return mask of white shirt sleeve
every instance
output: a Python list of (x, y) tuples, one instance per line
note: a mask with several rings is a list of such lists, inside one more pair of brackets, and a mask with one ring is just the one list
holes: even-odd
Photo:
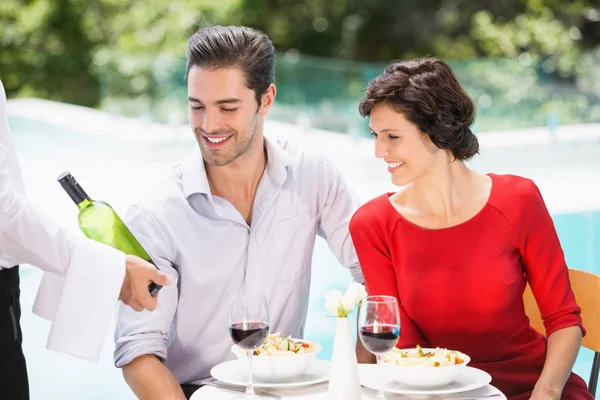
[(15, 264), (29, 263), (47, 271), (64, 275), (74, 249), (73, 236), (59, 225), (52, 219), (37, 209), (23, 196), (18, 192), (13, 184), (9, 171), (5, 162), (8, 150), (0, 142), (0, 252), (10, 257)]
[(330, 249), (335, 255), (342, 265), (349, 269), (354, 280), (362, 284), (364, 280), (358, 259), (349, 231), (349, 223), (354, 213), (358, 208), (358, 198), (343, 178), (339, 170), (327, 159), (321, 156), (320, 161), (319, 197), (323, 205), (318, 227), (318, 235), (326, 240)]
[(125, 274), (125, 254), (110, 247), (70, 233), (49, 216), (33, 206), (14, 185), (10, 160), (17, 160), (12, 146), (4, 145), (10, 138), (4, 91), (0, 80), (0, 255), (9, 257), (16, 264), (29, 263), (46, 271), (34, 305), (34, 313), (53, 321), (48, 341), (48, 348), (90, 360), (98, 360), (105, 336), (112, 319)]

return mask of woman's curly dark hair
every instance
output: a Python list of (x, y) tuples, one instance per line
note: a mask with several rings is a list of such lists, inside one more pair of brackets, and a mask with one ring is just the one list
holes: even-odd
[(359, 105), (359, 112), (364, 117), (370, 116), (373, 107), (381, 103), (385, 103), (402, 114), (428, 136), (438, 148), (451, 151), (456, 159), (467, 160), (479, 152), (478, 140), (471, 130), (475, 115), (475, 105), (463, 88), (447, 63), (436, 58), (428, 57), (420, 59), (396, 62), (387, 67), (385, 71), (368, 84), (365, 97)]

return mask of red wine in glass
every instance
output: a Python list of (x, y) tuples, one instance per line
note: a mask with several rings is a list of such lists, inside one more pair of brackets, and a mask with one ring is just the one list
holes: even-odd
[(394, 347), (398, 341), (400, 333), (400, 327), (401, 323), (399, 313), (399, 307), (397, 299), (391, 296), (377, 295), (372, 295), (363, 299), (359, 305), (358, 316), (357, 320), (359, 337), (365, 348), (376, 356), (379, 367), (379, 385), (376, 398), (378, 400), (385, 400), (383, 389), (383, 355)]
[(398, 340), (400, 332), (399, 325), (367, 325), (360, 328), (360, 333), (362, 340), (362, 342), (366, 349), (372, 353), (377, 354), (381, 354), (390, 351), (394, 347)]
[(253, 350), (261, 346), (264, 342), (267, 336), (269, 329), (268, 324), (261, 322), (237, 322), (230, 325), (230, 334), (234, 343), (244, 350)]
[(248, 372), (246, 394), (239, 399), (246, 400), (255, 400), (263, 398), (255, 394), (253, 386), (252, 365), (253, 351), (258, 348), (264, 343), (269, 331), (269, 317), (266, 299), (265, 295), (261, 293), (241, 293), (234, 297), (230, 308), (229, 319), (229, 333), (234, 343), (241, 349), (245, 351), (248, 361)]

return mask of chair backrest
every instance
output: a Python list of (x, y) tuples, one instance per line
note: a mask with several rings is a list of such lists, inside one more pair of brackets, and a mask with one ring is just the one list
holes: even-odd
[[(592, 273), (573, 269), (569, 269), (569, 275), (571, 286), (577, 302), (581, 309), (581, 315), (587, 334), (582, 341), (582, 346), (600, 353), (600, 276)], [(529, 284), (527, 284), (524, 295), (525, 311), (530, 320), (532, 326), (541, 333), (545, 335), (545, 328), (541, 319), (540, 313)]]

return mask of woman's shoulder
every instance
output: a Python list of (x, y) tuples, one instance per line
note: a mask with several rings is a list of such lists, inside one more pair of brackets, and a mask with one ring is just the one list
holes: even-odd
[(493, 183), (492, 192), (489, 203), (493, 207), (511, 223), (515, 223), (521, 220), (524, 215), (546, 207), (539, 189), (533, 180), (521, 176), (509, 174), (490, 174)]
[(375, 216), (381, 215), (387, 211), (388, 211), (388, 206), (392, 206), (389, 202), (389, 197), (394, 193), (384, 193), (368, 201), (359, 207), (355, 214), (355, 217), (362, 218), (371, 218)]
[(388, 198), (394, 193), (385, 193), (372, 199), (360, 206), (353, 216), (350, 223), (350, 230), (356, 230), (361, 229), (367, 226), (373, 228), (383, 225), (396, 213)]
[(520, 200), (527, 201), (533, 196), (539, 196), (539, 189), (533, 180), (521, 176), (510, 174), (488, 174), (492, 177), (494, 196), (496, 198), (509, 200), (513, 203)]

